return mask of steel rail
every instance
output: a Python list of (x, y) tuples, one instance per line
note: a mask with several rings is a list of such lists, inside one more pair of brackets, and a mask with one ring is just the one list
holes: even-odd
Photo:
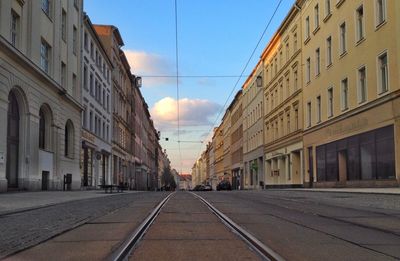
[(273, 250), (264, 244), (232, 220), (199, 195), (195, 193), (191, 192), (191, 193), (206, 205), (218, 218), (222, 220), (225, 225), (229, 227), (232, 231), (239, 235), (243, 240), (265, 260), (278, 261), (282, 261), (286, 260)]
[(175, 192), (171, 193), (162, 200), (153, 210), (146, 218), (136, 230), (126, 239), (118, 249), (111, 254), (108, 260), (114, 261), (118, 261), (127, 260), (131, 252), (147, 231), (154, 221), (159, 214), (163, 206), (167, 203), (170, 198)]

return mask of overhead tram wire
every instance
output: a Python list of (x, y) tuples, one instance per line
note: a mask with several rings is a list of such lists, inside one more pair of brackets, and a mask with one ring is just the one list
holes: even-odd
[[(241, 73), (231, 91), (223, 106), (222, 107), (217, 116), (210, 131), (209, 130), (210, 134), (213, 130), (219, 118), (224, 111), (225, 108), (236, 89), (236, 88), (242, 77), (244, 77), (244, 73), (246, 70), (253, 57), (259, 46), (265, 34), (269, 27), (279, 8), (283, 0), (279, 0), (279, 1), (275, 9), (266, 26), (255, 47), (252, 52), (243, 69)], [(201, 148), (200, 146), (200, 151), (198, 157), (199, 157), (201, 152)]]
[[(236, 78), (241, 76), (238, 75), (177, 75), (143, 75), (140, 77), (145, 78)], [(242, 77), (247, 77), (250, 75), (244, 75)]]
[(179, 92), (179, 56), (178, 35), (178, 9), (177, 0), (174, 0), (175, 14), (175, 46), (176, 66), (176, 84), (177, 104), (177, 130), (179, 154), (180, 170), (180, 174), (182, 174), (182, 157), (180, 141), (180, 110), (179, 101), (180, 97)]

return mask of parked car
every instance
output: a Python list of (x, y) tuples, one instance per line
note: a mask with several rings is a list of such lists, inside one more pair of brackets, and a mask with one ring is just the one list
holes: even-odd
[(212, 191), (212, 187), (209, 185), (205, 185), (204, 187), (204, 191)]
[(232, 188), (230, 182), (226, 180), (224, 180), (220, 182), (217, 186), (217, 191), (224, 190), (231, 190)]
[(205, 190), (205, 186), (203, 185), (196, 185), (193, 189), (193, 191), (204, 191)]

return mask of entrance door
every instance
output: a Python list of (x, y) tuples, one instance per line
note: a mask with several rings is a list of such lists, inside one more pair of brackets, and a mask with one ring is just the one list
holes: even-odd
[(338, 157), (339, 181), (341, 182), (345, 182), (347, 179), (347, 151), (345, 150), (343, 150), (338, 152)]
[(8, 188), (18, 188), (18, 169), (19, 147), (19, 130), (20, 118), (19, 114), (18, 103), (14, 93), (10, 91), (9, 98), (8, 112), (8, 116), (7, 127), (8, 125), (7, 134), (7, 158), (6, 173), (6, 177), (8, 181)]
[(308, 169), (309, 177), (309, 181), (310, 187), (313, 187), (314, 178), (313, 171), (313, 149), (314, 148), (310, 147), (308, 149), (308, 164), (309, 162), (308, 166), (309, 170)]
[(48, 190), (49, 176), (49, 171), (42, 171), (42, 189), (43, 191), (47, 191)]

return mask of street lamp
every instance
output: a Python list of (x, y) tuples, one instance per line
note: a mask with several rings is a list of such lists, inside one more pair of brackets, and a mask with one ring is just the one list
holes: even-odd
[(257, 87), (262, 87), (262, 76), (258, 75), (256, 78), (256, 83)]

